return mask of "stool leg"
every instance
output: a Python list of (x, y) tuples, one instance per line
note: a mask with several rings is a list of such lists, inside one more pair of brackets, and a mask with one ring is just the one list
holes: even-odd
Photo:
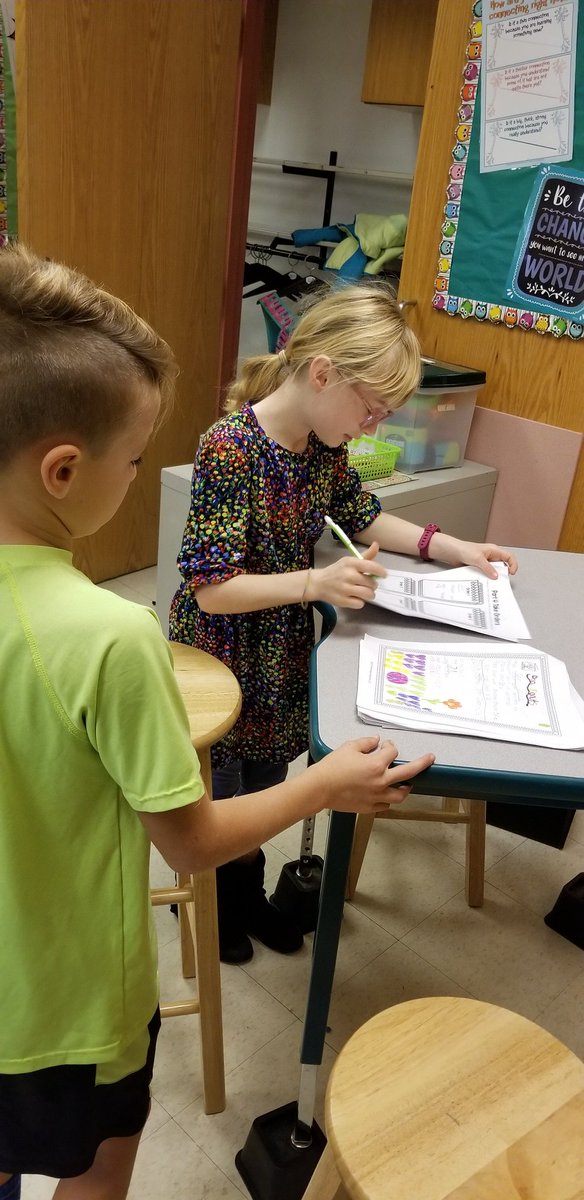
[(351, 900), (355, 893), (364, 857), (373, 825), (374, 817), (366, 814), (359, 814), (357, 817), (350, 858), (346, 894), (346, 899)]
[(327, 1145), (317, 1165), (316, 1169), (301, 1200), (345, 1200), (347, 1194), (343, 1188), (336, 1168), (331, 1150)]
[[(179, 932), (180, 938), (182, 973), (185, 979), (195, 978), (196, 970), (193, 935), (192, 931), (194, 922), (192, 911), (192, 905), (187, 903), (179, 903), (178, 908)], [(191, 875), (178, 873), (177, 881), (178, 887), (192, 886)]]
[(192, 878), (195, 910), (194, 933), (199, 1006), (205, 1106), (205, 1113), (223, 1112), (225, 1106), (225, 1089), (221, 991), (219, 958), (215, 870), (199, 872)]
[(461, 803), (459, 799), (452, 797), (442, 797), (442, 812), (453, 813), (458, 813), (460, 810), (460, 805)]
[(479, 800), (463, 800), (463, 805), (469, 819), (466, 828), (465, 894), (468, 905), (472, 907), (481, 907), (484, 902), (485, 846), (486, 834), (486, 803)]
[[(193, 931), (200, 1012), (201, 1047), (203, 1071), (205, 1113), (223, 1112), (225, 1106), (225, 1087), (221, 987), (215, 870), (207, 870), (192, 876), (194, 903), (194, 926)], [(199, 752), (202, 777), (209, 797), (212, 791), (210, 751), (206, 749)]]

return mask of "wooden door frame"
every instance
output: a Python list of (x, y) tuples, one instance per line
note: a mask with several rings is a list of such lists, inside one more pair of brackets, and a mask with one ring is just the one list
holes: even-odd
[(241, 318), (245, 249), (247, 236), (257, 103), (257, 94), (262, 52), (265, 15), (265, 0), (243, 0), (233, 152), (224, 282), (224, 300), (220, 339), (217, 415), (220, 415), (222, 396), (227, 385), (236, 372)]

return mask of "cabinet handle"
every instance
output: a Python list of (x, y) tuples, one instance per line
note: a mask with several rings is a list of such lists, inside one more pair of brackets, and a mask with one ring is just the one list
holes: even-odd
[(398, 309), (402, 312), (409, 307), (414, 307), (418, 304), (416, 299), (406, 299), (398, 302)]

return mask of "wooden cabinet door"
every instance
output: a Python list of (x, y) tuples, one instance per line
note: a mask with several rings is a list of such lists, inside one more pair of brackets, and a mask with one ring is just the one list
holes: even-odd
[(408, 106), (423, 106), (432, 47), (437, 0), (372, 0), (366, 59), (361, 98), (364, 102)]
[(17, 67), (19, 234), (36, 252), (76, 267), (128, 302), (172, 345), (180, 367), (175, 406), (146, 453), (139, 477), (113, 521), (77, 546), (76, 561), (96, 581), (139, 569), (156, 562), (161, 468), (193, 459), (200, 435), (217, 416), (221, 386), (231, 373), (236, 361), (263, 8), (260, 0), (17, 0)]
[[(580, 432), (583, 426), (582, 378), (584, 374), (584, 344), (503, 327), (444, 315), (432, 308), (441, 226), (453, 142), (472, 7), (471, 0), (440, 0), (416, 167), (400, 287), (400, 300), (416, 299), (416, 307), (407, 311), (427, 356), (486, 370), (487, 383), (480, 396), (480, 406)], [(558, 549), (584, 552), (584, 455), (580, 457)]]

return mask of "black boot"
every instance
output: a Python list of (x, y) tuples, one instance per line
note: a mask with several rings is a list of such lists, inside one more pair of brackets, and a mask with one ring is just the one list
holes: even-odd
[(299, 950), (303, 944), (303, 933), (289, 917), (268, 901), (264, 887), (265, 854), (260, 850), (255, 860), (250, 863), (242, 864), (246, 869), (247, 916), (246, 931), (269, 948), (283, 954), (288, 954)]
[(247, 895), (248, 883), (247, 864), (233, 860), (216, 869), (219, 943), (220, 960), (225, 963), (240, 964), (247, 962), (253, 957), (253, 947), (246, 930)]

